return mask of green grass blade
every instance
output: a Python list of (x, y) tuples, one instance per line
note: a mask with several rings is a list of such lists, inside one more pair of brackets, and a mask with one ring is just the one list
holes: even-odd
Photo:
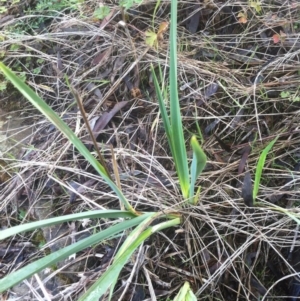
[[(162, 216), (162, 212), (157, 212), (159, 213), (154, 213), (153, 215), (146, 219), (139, 225), (130, 233), (125, 241), (120, 248), (115, 256), (114, 262), (124, 254), (128, 248), (129, 248), (134, 244), (136, 240), (147, 227), (156, 219)], [(153, 233), (161, 230), (167, 227), (171, 227), (171, 225), (177, 225), (178, 221), (180, 222), (180, 216), (176, 215), (172, 216), (174, 217), (169, 216), (171, 220), (153, 227), (152, 228)], [(115, 277), (115, 281), (111, 283), (110, 290), (109, 301), (112, 296), (114, 289), (116, 283), (119, 277)], [(168, 216), (163, 216), (167, 217), (168, 219)]]
[(95, 211), (91, 211), (73, 214), (57, 217), (39, 221), (27, 223), (6, 229), (0, 232), (0, 241), (6, 238), (20, 233), (38, 229), (41, 228), (58, 224), (65, 222), (84, 219), (89, 218), (91, 219), (96, 218), (132, 218), (136, 216), (131, 213), (126, 211), (114, 210), (99, 210)]
[[(159, 216), (161, 216), (161, 213), (154, 213), (153, 215), (146, 219), (131, 232), (126, 239), (120, 248), (115, 256), (114, 261), (114, 262), (118, 260), (126, 250), (132, 246), (132, 245), (136, 240), (149, 225)], [(113, 292), (118, 279), (118, 275), (117, 274), (114, 280), (111, 284), (110, 287), (109, 300), (112, 298)]]
[(156, 3), (152, 17), (152, 29), (155, 30), (154, 21), (155, 17), (159, 7), (160, 7), (161, 1), (162, 0), (157, 0)]
[(193, 157), (191, 166), (190, 170), (191, 174), (190, 193), (190, 203), (194, 204), (194, 200), (193, 195), (194, 197), (194, 189), (196, 181), (201, 172), (202, 172), (206, 165), (207, 158), (205, 154), (197, 140), (195, 136), (192, 136), (191, 140), (191, 144), (193, 151)]
[(258, 161), (256, 168), (255, 179), (253, 190), (253, 201), (255, 202), (257, 194), (258, 194), (260, 181), (266, 158), (268, 154), (277, 140), (279, 138), (277, 137), (269, 143), (265, 148), (261, 154)]
[(282, 212), (288, 216), (292, 219), (299, 225), (300, 225), (300, 217), (298, 216), (297, 215), (297, 214), (293, 212), (289, 212), (289, 210), (283, 210), (285, 211), (280, 211)]
[(19, 283), (23, 280), (42, 270), (47, 267), (55, 264), (71, 255), (99, 242), (127, 229), (135, 226), (141, 223), (144, 219), (148, 218), (152, 214), (144, 214), (144, 215), (131, 219), (110, 227), (107, 229), (82, 240), (60, 250), (55, 252), (28, 265), (21, 269), (6, 276), (2, 279), (0, 279), (0, 293)]
[(174, 156), (173, 152), (174, 152), (173, 148), (171, 144), (172, 138), (172, 132), (170, 122), (165, 105), (163, 96), (157, 79), (153, 66), (151, 66), (151, 70), (153, 78), (154, 85), (158, 100), (160, 111), (162, 118), (164, 126), (164, 127), (167, 137), (171, 149), (172, 155), (173, 156)]
[(128, 261), (134, 252), (140, 245), (142, 243), (151, 235), (156, 232), (166, 228), (172, 227), (176, 225), (180, 224), (180, 218), (176, 218), (171, 220), (170, 220), (154, 226), (150, 227), (139, 235), (135, 240), (120, 256), (107, 270), (88, 290), (84, 295), (82, 295), (78, 301), (98, 301), (106, 292), (110, 286), (114, 283), (120, 272), (124, 266)]
[(189, 176), (188, 163), (185, 142), (183, 132), (183, 128), (178, 94), (177, 73), (177, 3), (178, 1), (173, 0), (175, 1), (171, 1), (171, 15), (170, 38), (170, 120), (172, 131), (172, 139), (174, 154), (174, 158), (178, 175), (181, 188), (183, 196), (186, 200), (189, 196)]
[(269, 210), (274, 210), (279, 212), (283, 214), (285, 214), (295, 221), (299, 226), (300, 224), (300, 216), (298, 212), (296, 212), (290, 211), (294, 209), (286, 209), (279, 206), (274, 205), (276, 204), (271, 204), (271, 207), (264, 207)]
[(157, 79), (152, 66), (152, 73), (161, 113), (169, 144), (175, 164), (183, 197), (188, 200), (190, 193), (190, 183), (188, 161), (184, 137), (182, 121), (178, 94), (177, 71), (177, 1), (171, 1), (171, 15), (170, 38), (170, 78), (169, 82), (170, 90), (170, 119), (168, 115), (165, 104), (163, 100), (163, 95), (158, 83)]
[(125, 251), (119, 259), (115, 261), (112, 265), (88, 290), (78, 301), (97, 301), (104, 295), (111, 285), (115, 283), (117, 278), (118, 278), (121, 271), (139, 245), (144, 241), (152, 234), (150, 229), (145, 230), (137, 240)]
[(0, 62), (0, 69), (4, 74), (23, 95), (25, 97), (54, 125), (62, 132), (77, 149), (81, 154), (95, 169), (103, 178), (106, 182), (117, 195), (123, 203), (126, 209), (132, 213), (137, 214), (133, 208), (125, 197), (122, 192), (117, 186), (109, 177), (105, 169), (96, 159), (68, 126), (41, 98), (28, 86), (22, 81), (8, 68), (4, 64)]

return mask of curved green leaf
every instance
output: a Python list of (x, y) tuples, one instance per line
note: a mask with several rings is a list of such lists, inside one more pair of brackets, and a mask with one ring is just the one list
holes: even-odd
[(0, 292), (2, 292), (17, 284), (23, 280), (42, 270), (47, 267), (52, 265), (70, 256), (71, 255), (99, 242), (127, 229), (135, 226), (139, 224), (154, 213), (147, 213), (141, 216), (137, 217), (130, 220), (124, 221), (116, 225), (112, 226), (107, 229), (82, 240), (62, 249), (44, 257), (6, 276), (0, 280)]
[(279, 138), (277, 137), (269, 143), (265, 148), (261, 154), (258, 161), (256, 168), (255, 178), (253, 190), (253, 201), (255, 202), (257, 194), (258, 194), (260, 181), (266, 158), (268, 154), (277, 140)]
[[(153, 66), (151, 66), (151, 70), (154, 84), (158, 100), (158, 102), (162, 119), (169, 144), (170, 144), (170, 141), (172, 141), (172, 134), (170, 122), (167, 112), (164, 102), (164, 99), (155, 73), (154, 70)], [(171, 148), (172, 156), (174, 156), (173, 152), (172, 146)]]
[(206, 166), (207, 159), (206, 155), (202, 149), (195, 136), (192, 136), (191, 140), (191, 144), (193, 151), (193, 157), (190, 170), (191, 175), (190, 192), (190, 203), (194, 204), (194, 189), (196, 181), (198, 177)]
[(94, 218), (132, 218), (136, 216), (131, 213), (126, 211), (114, 210), (99, 210), (95, 211), (91, 211), (73, 214), (57, 217), (39, 221), (24, 224), (12, 227), (1, 231), (0, 234), (0, 241), (6, 238), (17, 234), (23, 232), (34, 230), (41, 228), (58, 224), (69, 221), (78, 220), (89, 218), (93, 219)]
[(184, 137), (183, 128), (178, 95), (177, 72), (177, 1), (172, 1), (171, 6), (171, 15), (170, 38), (170, 90), (170, 117), (168, 116), (162, 93), (159, 86), (155, 73), (152, 66), (152, 73), (156, 92), (164, 126), (167, 136), (172, 155), (174, 159), (177, 173), (182, 194), (186, 200), (189, 196), (189, 186), (190, 188), (189, 177), (188, 162)]
[(122, 192), (118, 187), (109, 177), (105, 169), (96, 159), (64, 121), (28, 86), (23, 82), (8, 68), (4, 64), (0, 62), (0, 69), (4, 74), (22, 94), (26, 98), (54, 125), (60, 130), (85, 158), (95, 169), (102, 177), (111, 188), (117, 195), (123, 203), (126, 209), (136, 215), (138, 215), (125, 197)]
[(170, 38), (170, 105), (170, 120), (172, 131), (172, 141), (174, 154), (174, 158), (181, 188), (182, 193), (184, 198), (187, 199), (189, 196), (189, 176), (188, 163), (185, 142), (183, 132), (183, 128), (178, 94), (177, 71), (177, 1), (171, 1), (171, 15)]
[(82, 295), (78, 301), (98, 301), (101, 296), (106, 293), (106, 292), (111, 285), (114, 284), (119, 275), (120, 272), (124, 266), (128, 261), (134, 252), (139, 246), (142, 243), (152, 234), (165, 228), (171, 227), (180, 224), (180, 218), (176, 218), (169, 221), (164, 222), (154, 226), (150, 227), (139, 235), (132, 243), (118, 258), (107, 270), (89, 289), (84, 295)]

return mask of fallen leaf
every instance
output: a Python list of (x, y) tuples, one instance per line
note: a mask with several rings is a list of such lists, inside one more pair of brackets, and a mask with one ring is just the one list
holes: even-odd
[(258, 14), (259, 13), (260, 13), (262, 9), (261, 10), (261, 5), (262, 3), (258, 0), (254, 1), (256, 0), (250, 0), (250, 7), (254, 8)]
[(159, 27), (157, 34), (157, 39), (158, 41), (163, 40), (163, 35), (166, 31), (168, 29), (169, 23), (167, 22), (162, 22)]
[(276, 44), (280, 42), (280, 38), (279, 34), (274, 34), (272, 38), (273, 38), (274, 45), (275, 44)]
[(192, 16), (188, 17), (186, 25), (188, 31), (193, 34), (194, 33), (196, 33), (200, 22), (201, 13), (200, 11), (201, 7), (200, 4), (195, 4), (191, 9), (192, 11), (190, 15)]
[(223, 159), (221, 157), (217, 152), (213, 152), (213, 156), (214, 156), (216, 161), (220, 163), (225, 163)]
[(139, 88), (135, 87), (133, 87), (130, 91), (131, 96), (134, 98), (142, 98), (142, 94)]
[(272, 36), (274, 44), (279, 43), (281, 40), (281, 42), (285, 41), (286, 35), (287, 37), (286, 33), (284, 33), (281, 29), (279, 34), (275, 34)]
[(207, 100), (216, 93), (219, 87), (220, 86), (216, 83), (212, 83), (208, 85), (204, 90), (204, 99)]
[[(288, 295), (291, 297), (287, 300), (291, 301), (295, 301), (299, 300), (300, 292), (300, 287), (299, 276), (298, 278), (297, 275), (291, 279), (289, 284), (288, 287)], [(290, 252), (289, 257), (289, 263), (292, 268), (298, 273), (299, 273), (300, 269), (300, 263), (299, 265), (300, 259), (300, 251), (299, 247), (297, 247), (292, 251)]]
[(99, 88), (97, 88), (97, 87), (94, 83), (90, 82), (91, 83), (88, 83), (85, 87), (88, 92), (93, 92), (94, 95), (100, 99), (103, 97), (103, 96)]
[(250, 172), (246, 172), (245, 175), (242, 190), (242, 196), (245, 204), (249, 207), (253, 207), (253, 190), (252, 185)]
[(112, 50), (112, 47), (111, 47), (106, 50), (97, 54), (94, 58), (91, 64), (94, 66), (95, 66), (101, 63), (102, 66), (105, 62), (106, 62), (110, 55)]
[(205, 135), (207, 135), (214, 130), (216, 126), (220, 121), (220, 119), (216, 119), (207, 126), (206, 127), (204, 130)]
[(103, 19), (100, 25), (100, 30), (103, 30), (106, 26), (111, 20), (111, 19), (113, 16), (115, 12), (115, 9), (112, 9), (108, 15)]
[(154, 32), (150, 30), (149, 30), (145, 32), (146, 40), (146, 44), (151, 47), (155, 47), (156, 48), (158, 43), (157, 38), (157, 34)]
[(247, 19), (245, 17), (241, 17), (240, 19), (239, 17), (239, 23), (244, 24), (248, 23), (247, 22)]
[(72, 181), (69, 183), (70, 187), (69, 191), (70, 195), (70, 197), (69, 201), (71, 204), (75, 202), (77, 198), (78, 194), (82, 194), (88, 189), (86, 188), (90, 188), (97, 183), (97, 180), (94, 179), (90, 179), (88, 180), (82, 184)]
[[(45, 90), (49, 92), (55, 93), (55, 92), (51, 87), (41, 84), (34, 84), (41, 89)], [(29, 81), (28, 82), (28, 83), (32, 83), (33, 86), (33, 83)]]
[(163, 40), (163, 35), (167, 29), (169, 25), (169, 23), (167, 22), (162, 22), (160, 25), (158, 30), (156, 34), (153, 30), (149, 30), (145, 32), (146, 40), (146, 44), (149, 46), (157, 48), (158, 44), (158, 40), (159, 41)]
[(247, 14), (242, 12), (241, 11), (238, 15), (239, 21), (239, 23), (243, 24), (247, 23), (248, 19), (247, 21)]
[(251, 151), (251, 148), (248, 144), (243, 150), (243, 154), (240, 162), (238, 168), (238, 175), (240, 175), (244, 171), (247, 160), (249, 155)]
[(297, 8), (298, 4), (297, 2), (293, 2), (289, 5), (291, 5), (291, 8)]
[(100, 118), (98, 120), (95, 125), (95, 126), (92, 131), (93, 131), (94, 136), (96, 137), (99, 135), (100, 131), (104, 129), (105, 127), (118, 111), (122, 109), (127, 103), (128, 105), (128, 101), (123, 101), (116, 103), (113, 109), (109, 112), (104, 112)]

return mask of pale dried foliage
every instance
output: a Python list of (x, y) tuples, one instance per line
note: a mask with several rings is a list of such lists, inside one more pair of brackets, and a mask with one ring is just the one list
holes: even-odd
[[(128, 106), (120, 111), (101, 132), (103, 142), (98, 144), (112, 171), (112, 155), (109, 144), (113, 144), (122, 190), (136, 209), (150, 211), (173, 209), (184, 214), (183, 227), (166, 231), (152, 238), (142, 246), (123, 273), (115, 296), (127, 301), (138, 285), (143, 285), (148, 297), (165, 298), (175, 292), (187, 279), (200, 300), (280, 300), (286, 293), (279, 284), (295, 276), (295, 264), (288, 257), (290, 251), (299, 248), (298, 229), (294, 220), (274, 210), (271, 195), (283, 195), (275, 204), (299, 213), (298, 172), (296, 167), (299, 160), (299, 103), (291, 100), (299, 94), (299, 19), (300, 5), (295, 1), (262, 1), (260, 14), (246, 1), (205, 1), (197, 6), (198, 1), (179, 1), (178, 52), (178, 83), (186, 136), (191, 132), (197, 133), (197, 123), (204, 136), (202, 145), (209, 159), (206, 169), (199, 179), (202, 189), (198, 204), (192, 207), (185, 204), (180, 195), (175, 171), (158, 111), (149, 68), (150, 64), (162, 66), (166, 86), (168, 75), (168, 32), (156, 51), (145, 44), (143, 33), (151, 27), (153, 9), (157, 1), (148, 1), (142, 6), (134, 8), (127, 13), (131, 26), (125, 28), (120, 25), (120, 9), (108, 1), (113, 13), (107, 24), (95, 21), (91, 16), (96, 3), (89, 1), (82, 5), (85, 18), (76, 13), (60, 15), (53, 20), (46, 30), (35, 35), (15, 34), (8, 29), (17, 19), (2, 25), (3, 47), (6, 51), (4, 62), (12, 67), (17, 61), (26, 73), (27, 83), (58, 112), (86, 144), (91, 141), (63, 75), (67, 75), (74, 88), (82, 96), (89, 121), (111, 110), (115, 103), (124, 100), (129, 101)], [(62, 135), (25, 104), (22, 117), (25, 125), (34, 129), (26, 144), (35, 146), (30, 150), (24, 143), (24, 154), (16, 160), (9, 158), (10, 149), (4, 156), (6, 161), (5, 170), (10, 175), (1, 192), (2, 199), (1, 206), (2, 227), (14, 224), (20, 208), (26, 208), (27, 218), (36, 218), (36, 208), (48, 200), (53, 208), (48, 215), (69, 213), (104, 208), (119, 208), (118, 200), (99, 176), (82, 159)], [(76, 260), (86, 262), (81, 271), (70, 271), (78, 281), (63, 287), (55, 298), (44, 291), (36, 292), (38, 285), (28, 287), (35, 299), (60, 300), (64, 295), (71, 300), (104, 271), (106, 266), (97, 258), (93, 266), (88, 266), (88, 257), (101, 258), (107, 249), (103, 245), (77, 255)], [(237, 174), (243, 148), (255, 140), (246, 165), (254, 180), (257, 159), (264, 146), (278, 135), (279, 139), (267, 159), (259, 192), (260, 205), (253, 209), (245, 207), (241, 194), (244, 172)], [(169, 1), (162, 1), (155, 17), (156, 26), (169, 18)], [(190, 33), (185, 22), (199, 12), (201, 13), (197, 33)], [(43, 280), (36, 279), (44, 283), (60, 271), (68, 271), (71, 262), (67, 262)], [(274, 44), (272, 36), (281, 30), (287, 34), (279, 44)], [(89, 226), (91, 231), (108, 226), (107, 221), (98, 221)], [(240, 11), (247, 12), (248, 19), (245, 24), (240, 24), (237, 16)], [(40, 75), (35, 75), (32, 71), (37, 59), (42, 59)], [(217, 134), (232, 151), (226, 153), (213, 134)], [(81, 185), (94, 178), (93, 184), (79, 192), (75, 182)], [(133, 98), (131, 88), (140, 88), (143, 97)], [(113, 250), (123, 238), (117, 238), (108, 243)], [(78, 194), (76, 201), (70, 204), (69, 200), (72, 191)], [(81, 229), (73, 235), (78, 238), (89, 230)], [(25, 235), (17, 239), (24, 242), (33, 237)], [(271, 265), (280, 272), (278, 280), (274, 274)], [(10, 46), (18, 44), (20, 48), (14, 52)], [(30, 59), (32, 66), (25, 66), (25, 59)], [(289, 92), (289, 97), (282, 97), (281, 91)], [(208, 95), (214, 84), (217, 89)], [(26, 21), (26, 15), (18, 19)]]

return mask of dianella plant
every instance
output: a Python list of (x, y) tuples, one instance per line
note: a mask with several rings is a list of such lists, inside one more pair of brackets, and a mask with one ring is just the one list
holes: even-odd
[[(170, 66), (169, 85), (170, 93), (169, 102), (165, 104), (164, 94), (159, 85), (159, 82), (152, 66), (152, 70), (153, 78), (162, 118), (168, 141), (175, 164), (183, 197), (191, 204), (195, 204), (197, 202), (200, 186), (195, 197), (195, 184), (198, 177), (203, 170), (206, 164), (207, 158), (195, 136), (192, 137), (190, 142), (193, 152), (193, 156), (191, 164), (189, 165), (184, 136), (182, 120), (180, 110), (177, 79), (177, 1), (172, 1), (171, 10), (170, 43)], [(168, 103), (170, 107), (170, 114), (167, 113), (167, 107)]]
[[(48, 267), (53, 265), (75, 253), (116, 236), (128, 229), (126, 238), (116, 254), (110, 266), (92, 286), (78, 300), (96, 301), (109, 291), (109, 299), (111, 299), (115, 285), (124, 266), (138, 247), (151, 235), (166, 228), (172, 227), (181, 223), (181, 217), (174, 210), (159, 212), (139, 212), (134, 209), (122, 191), (120, 185), (116, 185), (103, 162), (103, 158), (96, 158), (61, 118), (27, 85), (2, 63), (0, 63), (0, 70), (13, 85), (72, 143), (80, 153), (94, 168), (118, 197), (124, 210), (101, 210), (77, 213), (19, 225), (0, 231), (0, 240), (26, 232), (61, 223), (89, 218), (114, 219), (113, 225), (103, 230), (37, 260), (7, 275), (0, 280), (0, 292), (5, 291), (13, 286)], [(177, 54), (176, 49), (177, 1), (172, 1), (171, 7), (170, 52), (170, 117), (167, 112), (167, 106), (164, 101), (162, 92), (152, 67), (153, 76), (164, 126), (175, 163), (183, 197), (194, 205), (196, 200), (195, 193), (195, 186), (197, 178), (204, 168), (206, 163), (206, 157), (194, 135), (190, 141), (193, 152), (193, 156), (190, 168), (186, 149), (177, 88)], [(187, 282), (176, 300), (185, 300), (186, 295), (195, 300)], [(159, 223), (152, 223), (159, 218)]]

